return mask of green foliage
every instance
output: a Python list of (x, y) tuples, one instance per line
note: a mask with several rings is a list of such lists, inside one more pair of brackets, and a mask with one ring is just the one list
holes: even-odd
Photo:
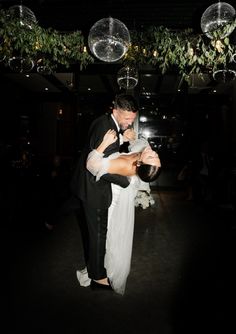
[[(121, 61), (124, 65), (134, 65), (138, 68), (141, 65), (149, 64), (157, 68), (163, 74), (169, 71), (175, 71), (181, 75), (184, 79), (188, 79), (192, 73), (211, 73), (221, 66), (226, 67), (232, 60), (232, 56), (236, 53), (236, 49), (235, 45), (231, 44), (229, 37), (221, 38), (221, 36), (226, 36), (228, 32), (236, 27), (236, 20), (212, 33), (212, 40), (203, 34), (196, 34), (190, 29), (178, 31), (174, 31), (164, 27), (150, 27), (144, 31), (130, 31), (132, 44), (131, 44), (128, 51)], [(68, 68), (73, 64), (80, 64), (81, 70), (94, 61), (94, 58), (87, 52), (84, 37), (81, 31), (77, 31), (69, 33), (62, 33), (52, 29), (53, 28), (45, 29), (36, 24), (30, 27), (11, 17), (8, 11), (4, 10), (0, 10), (0, 57), (7, 59), (19, 55), (23, 57), (32, 59), (38, 65), (44, 64), (49, 68), (55, 69), (59, 64)]]
[(19, 19), (14, 19), (9, 15), (7, 11), (1, 10), (0, 13), (0, 52), (1, 58), (5, 57), (7, 59), (16, 56), (20, 56), (31, 59), (38, 64), (45, 64), (50, 68), (56, 68), (57, 65), (61, 65), (67, 67), (75, 63), (79, 63), (81, 70), (94, 60), (93, 58), (86, 50), (83, 34), (79, 30), (71, 33), (61, 33), (51, 28), (45, 29), (36, 24), (35, 24), (30, 27), (21, 23)]
[(236, 27), (236, 19), (235, 21), (213, 32), (213, 37), (211, 40), (203, 34), (195, 34), (190, 28), (182, 31), (174, 31), (164, 27), (149, 27), (146, 31), (139, 33), (135, 32), (131, 32), (131, 36), (132, 44), (122, 62), (126, 65), (138, 66), (145, 64), (150, 64), (157, 68), (163, 74), (169, 71), (175, 71), (180, 74), (187, 81), (192, 73), (196, 73), (200, 74), (207, 73), (211, 73), (221, 66), (225, 67), (232, 62), (232, 57), (236, 52), (236, 47), (230, 43), (228, 36), (221, 40), (220, 36), (224, 36), (228, 30)]

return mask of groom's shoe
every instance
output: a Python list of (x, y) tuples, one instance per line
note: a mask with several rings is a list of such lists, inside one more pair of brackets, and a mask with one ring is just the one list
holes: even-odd
[(108, 290), (113, 291), (113, 290), (110, 284), (109, 280), (108, 279), (109, 285), (103, 284), (101, 284), (93, 280), (91, 280), (90, 287), (93, 290)]

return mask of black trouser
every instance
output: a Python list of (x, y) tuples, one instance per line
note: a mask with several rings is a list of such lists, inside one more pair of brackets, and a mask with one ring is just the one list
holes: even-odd
[(104, 266), (104, 259), (106, 247), (107, 222), (108, 214), (108, 209), (97, 209), (92, 207), (85, 202), (82, 201), (81, 204), (82, 208), (80, 216), (80, 223), (81, 231), (84, 245), (85, 259), (87, 267), (89, 278), (97, 280), (107, 277), (106, 270)]

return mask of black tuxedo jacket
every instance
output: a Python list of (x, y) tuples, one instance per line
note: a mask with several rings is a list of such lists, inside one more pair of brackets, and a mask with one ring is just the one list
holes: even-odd
[[(96, 181), (95, 177), (86, 168), (86, 161), (89, 153), (100, 144), (107, 130), (114, 129), (117, 133), (116, 124), (110, 115), (103, 115), (94, 120), (90, 127), (88, 135), (88, 139), (86, 144), (78, 159), (72, 179), (71, 184), (71, 190), (74, 195), (84, 201), (85, 201), (91, 206), (95, 208), (107, 208), (111, 205), (112, 197), (111, 183), (117, 184), (124, 188), (128, 186), (129, 184), (128, 178), (120, 175), (112, 174), (107, 174), (101, 177), (100, 181)], [(104, 156), (106, 157), (115, 152), (119, 152), (119, 147), (120, 145), (118, 132), (117, 134), (118, 140), (107, 148), (104, 152)]]

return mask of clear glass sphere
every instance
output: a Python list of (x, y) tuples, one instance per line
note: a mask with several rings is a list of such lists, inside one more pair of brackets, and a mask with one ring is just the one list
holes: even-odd
[[(207, 37), (212, 38), (213, 38), (212, 32), (218, 29), (218, 28), (230, 23), (234, 20), (235, 16), (235, 9), (230, 4), (223, 2), (219, 2), (214, 4), (213, 4), (206, 9), (202, 15), (201, 20), (201, 28), (203, 32), (204, 33), (205, 33)], [(233, 28), (232, 28), (220, 38), (224, 38), (230, 34), (233, 30)]]
[(218, 82), (223, 83), (225, 83), (230, 82), (234, 80), (236, 76), (236, 72), (235, 70), (227, 69), (222, 69), (220, 70), (216, 70), (213, 74), (213, 79)]
[(53, 71), (52, 70), (49, 66), (45, 65), (40, 65), (39, 67), (38, 65), (36, 71), (40, 74), (44, 75), (48, 75), (52, 74)]
[(137, 68), (127, 67), (122, 67), (118, 72), (117, 77), (117, 81), (118, 85), (122, 88), (128, 89), (132, 89), (137, 85), (138, 81), (138, 73), (136, 69)]
[(127, 51), (130, 43), (130, 35), (128, 30), (126, 26), (120, 21), (116, 19), (110, 17), (108, 18), (104, 18), (95, 23), (90, 30), (88, 37), (88, 43), (90, 50), (95, 57), (103, 61), (108, 62), (113, 62), (117, 61), (122, 58)]
[(11, 70), (18, 73), (30, 72), (33, 68), (34, 67), (34, 63), (31, 59), (27, 58), (19, 57), (14, 57), (10, 58), (8, 63)]
[(31, 11), (28, 7), (21, 5), (14, 5), (9, 8), (10, 14), (12, 18), (21, 20), (20, 21), (21, 25), (31, 28), (33, 24), (36, 24), (37, 22), (35, 15), (32, 10)]
[(6, 56), (5, 55), (1, 55), (0, 53), (0, 62), (3, 62), (5, 60)]

